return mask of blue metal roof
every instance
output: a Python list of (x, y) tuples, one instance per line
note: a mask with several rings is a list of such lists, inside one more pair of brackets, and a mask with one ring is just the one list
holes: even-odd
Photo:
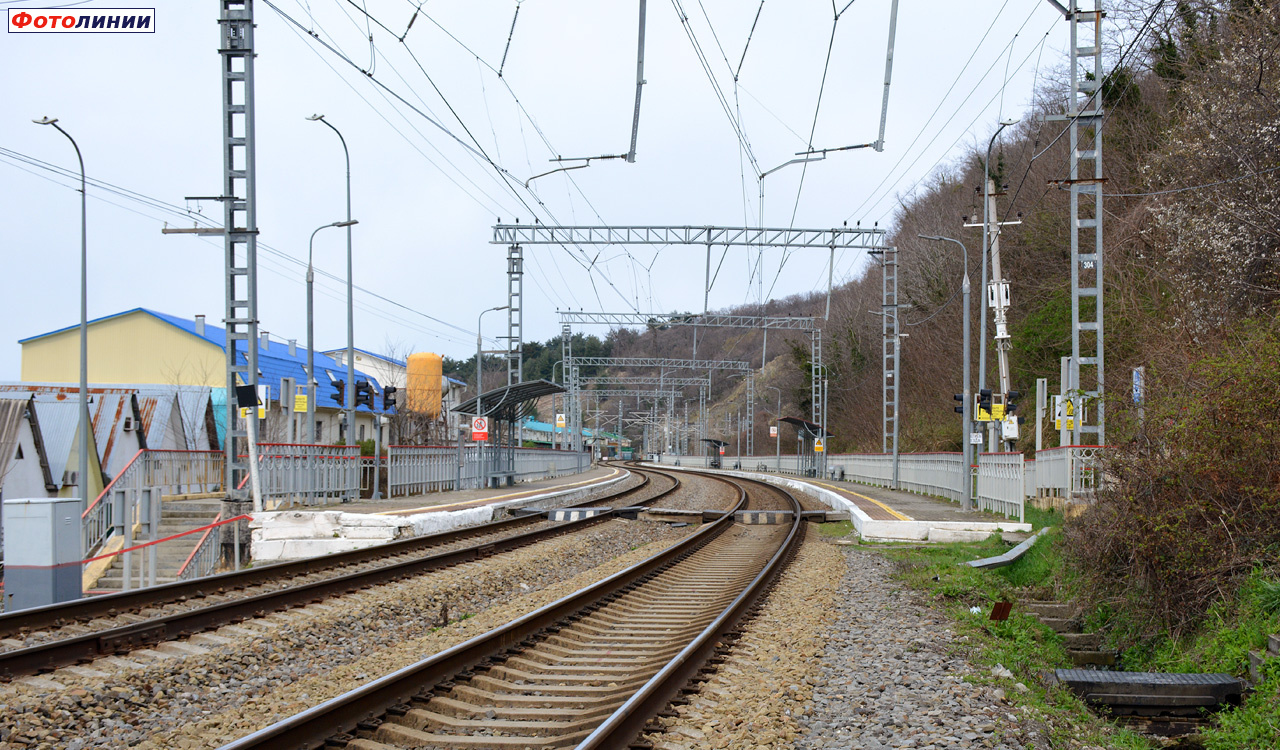
[[(300, 384), (306, 384), (306, 347), (297, 346), (293, 355), (289, 355), (289, 346), (285, 341), (269, 340), (268, 349), (263, 349), (258, 341), (258, 360), (261, 384), (270, 387), (269, 398), (279, 399), (280, 378), (290, 377)], [(194, 336), (198, 336), (226, 350), (226, 330), (206, 322), (203, 334), (197, 333), (194, 319), (182, 318), (139, 307), (89, 321), (90, 325), (134, 313), (144, 313), (176, 327)], [(341, 408), (333, 398), (337, 393), (332, 379), (346, 380), (346, 367), (318, 350), (314, 356), (317, 407), (334, 405), (330, 408)], [(77, 329), (78, 324), (20, 340), (18, 344)], [(377, 394), (381, 395), (382, 389), (376, 378), (356, 369), (356, 380), (365, 379), (372, 383)], [(245, 360), (244, 341), (237, 344), (237, 358), (242, 364)], [(356, 411), (370, 413), (367, 407), (359, 406)]]

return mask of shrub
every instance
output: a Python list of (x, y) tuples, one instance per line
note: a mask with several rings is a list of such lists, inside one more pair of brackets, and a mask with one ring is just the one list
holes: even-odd
[(1200, 620), (1212, 604), (1231, 594), (1245, 573), (1276, 562), (1280, 548), (1280, 369), (1280, 325), (1272, 320), (1244, 325), (1214, 352), (1191, 365), (1186, 373), (1153, 373), (1149, 385), (1145, 422), (1132, 441), (1113, 450), (1106, 467), (1110, 481), (1091, 511), (1067, 526), (1067, 562), (1077, 571), (1087, 594), (1136, 622), (1150, 635), (1165, 629), (1175, 637)]

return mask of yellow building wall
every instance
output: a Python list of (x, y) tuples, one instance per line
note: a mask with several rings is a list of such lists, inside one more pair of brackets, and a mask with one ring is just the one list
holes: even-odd
[[(143, 312), (134, 312), (89, 325), (88, 334), (88, 381), (101, 384), (163, 384), (226, 387), (225, 360), (222, 348)], [(22, 344), (21, 379), (28, 382), (77, 382), (79, 378), (79, 330), (75, 328)]]

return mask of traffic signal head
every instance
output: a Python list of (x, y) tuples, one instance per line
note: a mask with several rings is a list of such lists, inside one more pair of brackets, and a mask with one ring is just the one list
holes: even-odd
[(1017, 407), (1016, 401), (1021, 395), (1019, 391), (1010, 390), (1005, 395), (1005, 403), (1006, 413), (1011, 413), (1015, 411)]
[(384, 410), (394, 409), (396, 406), (396, 398), (397, 388), (391, 384), (384, 387), (383, 394), (383, 402)]
[[(965, 399), (964, 394), (953, 394), (953, 400), (963, 403)], [(964, 410), (963, 405), (953, 407), (953, 410), (957, 413), (963, 414)]]
[(366, 380), (360, 380), (356, 382), (356, 388), (354, 396), (354, 406), (357, 407), (363, 405), (372, 409), (373, 405), (373, 389), (371, 383)]
[(336, 394), (331, 394), (331, 398), (341, 406), (345, 403), (345, 381), (341, 380), (336, 380), (333, 384), (336, 390)]

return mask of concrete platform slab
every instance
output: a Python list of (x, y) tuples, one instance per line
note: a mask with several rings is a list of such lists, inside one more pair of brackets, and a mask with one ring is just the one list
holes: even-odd
[[(845, 482), (792, 477), (768, 473), (719, 470), (721, 474), (761, 480), (807, 493), (835, 510), (847, 511), (857, 533), (865, 539), (876, 541), (958, 541), (984, 537), (992, 533), (1011, 531), (1031, 532), (1031, 525), (980, 511), (963, 512), (958, 504), (922, 495)], [(681, 471), (685, 468), (660, 465), (663, 469)]]

